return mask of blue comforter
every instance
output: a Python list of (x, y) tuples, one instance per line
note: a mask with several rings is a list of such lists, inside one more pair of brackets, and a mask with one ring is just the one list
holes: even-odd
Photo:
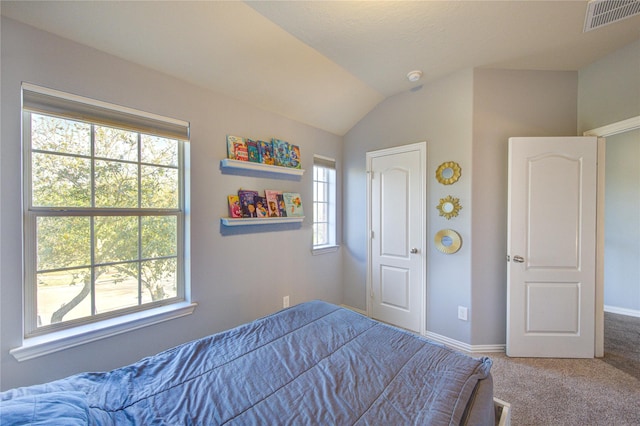
[(11, 390), (0, 394), (0, 424), (5, 425), (17, 424), (180, 425), (318, 424), (329, 425), (372, 424), (392, 425), (405, 424), (444, 425), (460, 423), (477, 382), (489, 376), (491, 360), (471, 358), (404, 331), (377, 322), (346, 309), (318, 301), (298, 305), (228, 331), (190, 342), (110, 372), (79, 374), (45, 384)]

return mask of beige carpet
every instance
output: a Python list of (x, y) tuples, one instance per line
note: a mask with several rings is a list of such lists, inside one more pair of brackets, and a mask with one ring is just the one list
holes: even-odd
[(631, 375), (640, 380), (640, 318), (610, 313), (605, 312), (605, 332), (604, 339), (605, 355), (603, 360), (609, 364)]
[(511, 404), (511, 422), (512, 426), (529, 425), (610, 425), (614, 426), (631, 425), (640, 426), (640, 380), (598, 359), (579, 360), (561, 359), (510, 358), (503, 354), (486, 354), (493, 359), (494, 396)]
[[(640, 340), (636, 340), (640, 334), (640, 327), (621, 327), (632, 333), (623, 338), (608, 329), (614, 324), (608, 314), (605, 320), (605, 359), (585, 359), (508, 358), (505, 354), (485, 354), (493, 359), (494, 396), (511, 404), (511, 425), (516, 426), (534, 425), (538, 426), (585, 425), (640, 426), (640, 358), (635, 358), (640, 348)], [(606, 339), (618, 340), (615, 347), (610, 346)], [(614, 326), (620, 328), (619, 322)]]

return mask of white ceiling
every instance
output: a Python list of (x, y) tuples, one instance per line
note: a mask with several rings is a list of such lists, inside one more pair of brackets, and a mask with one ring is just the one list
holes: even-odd
[[(343, 135), (376, 105), (386, 98), (459, 70), (476, 67), (546, 70), (576, 70), (640, 38), (640, 15), (586, 33), (582, 32), (587, 6), (587, 0), (555, 1), (538, 0), (466, 1), (173, 1), (4, 1), (0, 4), (2, 15), (67, 38), (336, 134)], [(416, 83), (408, 82), (405, 74), (414, 69), (423, 70), (424, 78)]]

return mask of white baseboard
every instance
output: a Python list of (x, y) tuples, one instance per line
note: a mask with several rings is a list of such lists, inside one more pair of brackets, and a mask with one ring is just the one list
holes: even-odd
[[(471, 345), (431, 332), (427, 331), (424, 336), (426, 338), (454, 349), (469, 353), (501, 353), (505, 352), (506, 344), (484, 345)], [(366, 311), (347, 305), (342, 304), (341, 307), (349, 309), (362, 315), (367, 316)]]
[(470, 345), (432, 332), (426, 331), (425, 337), (436, 342), (441, 343), (451, 348), (469, 353), (500, 353), (505, 352), (505, 344), (483, 345)]
[(604, 307), (604, 311), (607, 312), (617, 314), (630, 316), (635, 317), (639, 317), (640, 319), (640, 310), (636, 310), (606, 305)]
[(361, 310), (357, 308), (347, 305), (341, 304), (340, 306), (347, 309), (351, 310), (365, 316), (367, 316), (367, 315), (366, 311)]

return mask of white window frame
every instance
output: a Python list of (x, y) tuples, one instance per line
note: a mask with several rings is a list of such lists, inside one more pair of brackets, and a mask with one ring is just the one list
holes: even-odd
[[(314, 155), (313, 172), (313, 202), (312, 251), (313, 255), (333, 252), (339, 249), (337, 238), (337, 178), (336, 163), (335, 159), (318, 155)], [(315, 244), (315, 239), (319, 224), (326, 224), (326, 243), (320, 244)], [(321, 168), (326, 170), (326, 180), (320, 180), (317, 173)], [(320, 221), (319, 211), (324, 210), (325, 221)], [(324, 201), (319, 200), (318, 194), (324, 190), (323, 197)]]
[[(23, 283), (24, 299), (23, 323), (24, 335), (22, 345), (9, 351), (17, 360), (22, 361), (114, 335), (190, 314), (194, 311), (196, 304), (191, 302), (189, 252), (189, 221), (187, 215), (189, 208), (189, 177), (187, 172), (189, 161), (189, 122), (177, 120), (26, 83), (22, 83), (22, 90), (24, 169), (23, 192), (24, 266), (25, 270)], [(60, 215), (95, 215), (98, 209), (62, 209), (36, 207), (32, 206), (30, 118), (32, 113), (45, 114), (102, 125), (109, 125), (135, 131), (139, 133), (171, 138), (180, 140), (178, 172), (179, 178), (179, 207), (175, 209), (138, 209), (140, 214), (176, 216), (178, 229), (177, 254), (177, 271), (178, 295), (166, 302), (139, 305), (134, 308), (73, 322), (55, 327), (48, 327), (38, 330), (35, 298), (36, 288), (36, 246), (35, 223), (37, 218)], [(100, 209), (100, 213), (118, 215), (118, 209)]]

